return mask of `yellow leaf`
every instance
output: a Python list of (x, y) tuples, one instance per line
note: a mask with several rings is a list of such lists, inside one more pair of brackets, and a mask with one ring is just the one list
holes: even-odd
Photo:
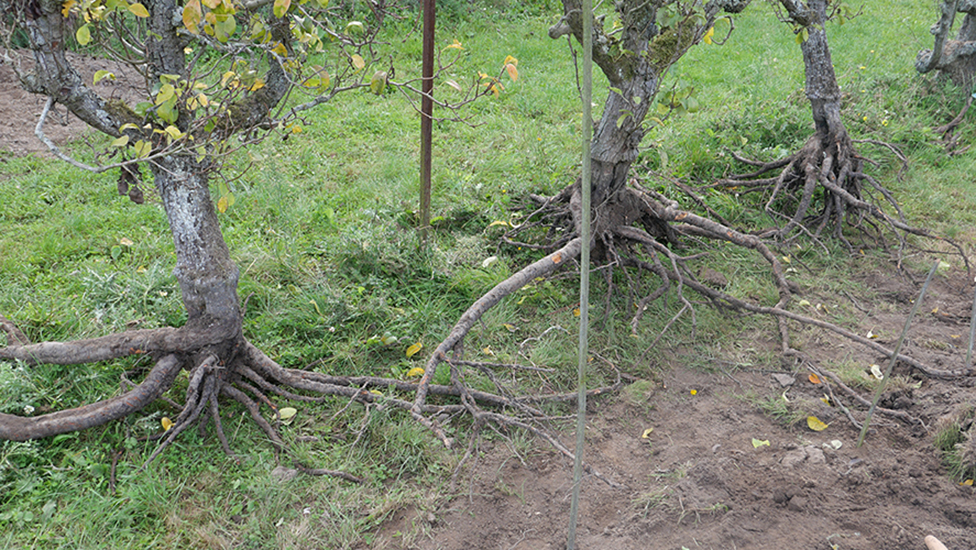
[(503, 323), (502, 327), (506, 328), (509, 332), (514, 332), (518, 330), (518, 327), (508, 323)]
[(149, 13), (147, 9), (143, 4), (139, 3), (134, 3), (128, 6), (129, 11), (138, 17), (143, 18), (149, 17)]
[(494, 356), (495, 354), (491, 348), (489, 347), (491, 346), (486, 346), (482, 351), (485, 355)]
[(289, 420), (297, 414), (297, 410), (292, 407), (284, 407), (279, 410), (279, 416), (282, 421)]
[(128, 144), (129, 139), (129, 135), (124, 135), (112, 141), (111, 146), (114, 147), (123, 147)]
[(515, 66), (517, 66), (518, 62), (518, 59), (510, 55), (508, 55), (503, 62), (503, 64), (511, 64)]
[(807, 424), (810, 429), (819, 432), (825, 430), (829, 425), (814, 416), (808, 416), (807, 420)]
[(112, 72), (105, 70), (99, 70), (94, 73), (93, 80), (93, 84), (97, 84), (100, 81), (106, 78), (113, 81), (116, 80), (116, 76)]
[(217, 210), (221, 213), (225, 213), (229, 205), (229, 200), (227, 195), (220, 197), (217, 203)]
[(690, 391), (690, 395), (694, 396), (695, 395), (698, 393), (696, 389), (691, 389)]
[(77, 4), (77, 0), (67, 0), (63, 3), (62, 12), (62, 16), (67, 18), (71, 9)]
[(384, 394), (378, 390), (372, 389), (374, 390), (369, 390), (369, 393), (377, 396), (381, 396)]
[(506, 221), (501, 220), (497, 220), (492, 222), (486, 227), (490, 228), (494, 226), (503, 226), (510, 227), (510, 224)]
[(821, 382), (820, 378), (815, 374), (811, 373), (808, 377), (808, 380), (813, 384), (820, 384)]
[(78, 28), (75, 36), (78, 43), (82, 46), (89, 44), (91, 40), (91, 36), (89, 26), (86, 24)]
[(573, 315), (577, 317), (581, 316), (581, 312), (580, 308), (574, 308), (573, 311)]
[(712, 38), (714, 34), (714, 27), (711, 27), (705, 34), (702, 39), (706, 44), (710, 45), (713, 43)]
[(453, 49), (464, 50), (464, 49), (461, 43), (456, 39), (454, 39), (452, 44), (448, 45), (445, 49)]
[(510, 63), (505, 65), (505, 69), (509, 77), (513, 82), (518, 80), (518, 72), (516, 66)]
[(179, 129), (172, 125), (168, 125), (164, 130), (164, 131), (170, 138), (175, 139), (179, 139), (185, 135)]
[(287, 50), (285, 46), (279, 41), (271, 51), (281, 57), (287, 57)]
[(355, 67), (357, 71), (362, 70), (365, 66), (365, 61), (361, 56), (357, 54), (353, 54), (351, 57), (351, 64)]
[(422, 376), (425, 372), (424, 368), (418, 367), (414, 367), (407, 372), (406, 376), (411, 378), (413, 377)]
[(198, 26), (202, 19), (202, 8), (200, 4), (200, 0), (189, 0), (184, 7), (182, 14), (182, 21), (189, 32), (196, 34), (199, 32)]
[(161, 420), (161, 424), (164, 430), (164, 431), (168, 431), (174, 425), (170, 418), (164, 416)]
[(752, 438), (752, 443), (754, 447), (754, 448), (758, 448), (762, 446), (770, 446), (770, 444), (769, 440), (760, 440), (756, 438)]
[(232, 82), (236, 80), (236, 74), (232, 71), (227, 71), (222, 75), (221, 80), (221, 87), (227, 87), (229, 82)]
[(134, 243), (131, 239), (124, 237), (119, 240), (120, 244), (124, 246), (130, 247), (134, 245)]
[(248, 89), (253, 92), (258, 90), (264, 87), (266, 83), (262, 80), (264, 79), (257, 78), (254, 82)]
[(420, 342), (418, 342), (408, 347), (405, 353), (407, 358), (410, 358), (419, 352), (423, 348), (423, 344)]
[(152, 147), (150, 143), (142, 140), (138, 140), (134, 145), (135, 150), (138, 158), (145, 158), (149, 156), (151, 152)]
[(973, 486), (974, 482), (974, 480), (972, 479), (968, 479), (960, 483), (960, 485), (965, 486)]
[(649, 439), (649, 435), (653, 432), (654, 428), (652, 427), (643, 431), (641, 438), (645, 439)]

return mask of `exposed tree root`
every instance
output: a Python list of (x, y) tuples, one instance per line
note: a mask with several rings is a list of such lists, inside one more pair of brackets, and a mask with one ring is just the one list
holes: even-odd
[[(536, 423), (550, 420), (549, 415), (531, 404), (547, 402), (571, 402), (577, 397), (575, 393), (514, 397), (507, 394), (498, 382), (499, 394), (470, 389), (460, 382), (456, 369), (454, 382), (449, 386), (415, 383), (389, 378), (362, 376), (344, 377), (282, 367), (245, 340), (225, 363), (204, 347), (195, 353), (161, 355), (141, 384), (123, 383), (129, 389), (118, 396), (93, 404), (34, 417), (0, 414), (0, 439), (24, 440), (41, 438), (101, 425), (136, 412), (158, 399), (170, 388), (181, 370), (188, 369), (189, 376), (184, 403), (172, 426), (157, 438), (162, 440), (139, 469), (145, 468), (187, 429), (197, 425), (202, 431), (210, 422), (226, 454), (233, 455), (221, 421), (218, 397), (224, 396), (242, 404), (279, 453), (287, 453), (287, 445), (278, 432), (279, 414), (272, 397), (309, 402), (319, 402), (338, 397), (378, 407), (392, 407), (409, 413), (435, 429), (435, 433), (448, 445), (452, 442), (437, 425), (436, 416), (444, 414), (470, 413), (477, 423), (491, 422), (504, 427), (526, 429), (553, 443), (564, 454), (568, 451)], [(13, 344), (0, 349), (0, 358), (21, 360), (28, 358), (31, 363), (51, 362), (54, 358), (75, 365), (83, 358), (130, 355), (132, 347), (142, 353), (146, 342), (162, 342), (178, 330), (143, 331), (136, 336), (126, 333), (88, 340), (31, 344), (13, 323), (3, 317), (0, 325)], [(308, 467), (294, 462), (299, 470), (310, 475), (329, 475), (356, 482), (363, 481), (348, 473)], [(425, 394), (456, 403), (417, 403), (397, 396), (418, 393), (422, 387)], [(467, 366), (481, 370), (513, 366), (462, 362), (456, 367)], [(614, 391), (622, 384), (618, 380), (616, 385), (589, 390), (589, 396)], [(274, 411), (274, 420), (268, 420), (261, 412), (262, 405)], [(591, 474), (615, 486), (612, 481), (589, 468)], [(383, 396), (370, 392), (371, 388), (384, 390)], [(481, 406), (491, 407), (501, 412), (481, 410)]]
[[(609, 197), (595, 209), (594, 226), (598, 229), (591, 244), (597, 259), (605, 262), (606, 270), (621, 269), (634, 286), (628, 268), (657, 275), (660, 285), (644, 297), (630, 299), (639, 309), (631, 323), (634, 331), (648, 303), (663, 296), (673, 289), (683, 304), (682, 309), (668, 325), (685, 312), (694, 313), (694, 307), (683, 293), (686, 287), (709, 299), (715, 306), (740, 311), (774, 316), (778, 321), (783, 355), (799, 354), (790, 346), (787, 321), (791, 320), (828, 330), (889, 357), (894, 353), (878, 343), (831, 323), (792, 312), (786, 309), (792, 296), (792, 288), (777, 257), (759, 237), (742, 233), (724, 224), (679, 208), (678, 204), (631, 181), (631, 186)], [(506, 233), (504, 240), (511, 243), (525, 243), (527, 234), (543, 235), (534, 245), (549, 254), (500, 283), (471, 306), (461, 317), (446, 339), (439, 344), (429, 360), (412, 409), (417, 416), (422, 416), (432, 374), (440, 363), (451, 364), (452, 380), (460, 376), (459, 366), (471, 364), (463, 360), (463, 339), (482, 316), (502, 299), (537, 278), (550, 275), (579, 253), (581, 244), (575, 232), (574, 190), (571, 185), (552, 198), (530, 196), (537, 206), (522, 225)], [(751, 304), (698, 281), (687, 264), (698, 256), (680, 256), (673, 251), (682, 236), (725, 241), (757, 252), (767, 263), (779, 296), (777, 302), (770, 306)], [(927, 234), (890, 217), (837, 185), (829, 168), (806, 180), (814, 185), (826, 180), (834, 198), (821, 214), (821, 230), (826, 223), (822, 220), (845, 221), (852, 208), (868, 212), (891, 227), (915, 234)], [(929, 377), (945, 379), (954, 379), (975, 375), (973, 369), (946, 371), (933, 368), (900, 353), (899, 360)], [(799, 159), (792, 158), (768, 165), (762, 164), (757, 174), (775, 167), (782, 168), (780, 176), (767, 182), (780, 192)], [(860, 160), (847, 159), (848, 167), (843, 169), (839, 179), (866, 181), (880, 191), (880, 186), (860, 170)], [(862, 405), (866, 401), (824, 368), (820, 370)], [(461, 398), (477, 419), (493, 419), (493, 414), (477, 412), (465, 394)], [(915, 425), (917, 420), (899, 411), (884, 410), (883, 413)], [(806, 215), (794, 215), (786, 229), (798, 224)], [(547, 434), (538, 434), (566, 454)], [(848, 409), (846, 414), (856, 426), (857, 420)], [(804, 160), (809, 164), (811, 160), (809, 151)], [(885, 190), (882, 194), (894, 203)], [(509, 423), (524, 428), (521, 423)]]

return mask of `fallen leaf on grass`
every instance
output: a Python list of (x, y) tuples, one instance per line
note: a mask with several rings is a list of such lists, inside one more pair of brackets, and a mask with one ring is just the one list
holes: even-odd
[(174, 424), (171, 420), (171, 419), (167, 417), (163, 417), (161, 420), (161, 424), (164, 430), (165, 431), (169, 431), (167, 430), (171, 429)]
[(279, 410), (279, 417), (282, 422), (286, 424), (290, 423), (293, 418), (297, 413), (297, 409), (290, 407), (284, 407)]
[(406, 377), (410, 378), (418, 376), (422, 376), (425, 372), (424, 368), (418, 367), (414, 367), (407, 372)]
[(642, 432), (641, 438), (645, 439), (649, 439), (649, 435), (653, 432), (654, 428), (653, 427), (647, 429)]
[(758, 448), (762, 446), (770, 446), (770, 444), (769, 440), (760, 440), (756, 438), (752, 438), (752, 443), (754, 447), (754, 448)]
[(416, 354), (423, 348), (423, 344), (420, 342), (418, 342), (408, 347), (405, 353), (407, 358), (411, 358), (412, 356)]

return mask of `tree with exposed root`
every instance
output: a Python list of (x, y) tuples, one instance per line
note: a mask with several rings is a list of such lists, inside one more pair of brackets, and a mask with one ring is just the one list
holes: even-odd
[[(946, 148), (950, 154), (960, 154), (968, 150), (969, 146), (958, 147), (954, 136), (955, 130), (962, 122), (974, 99), (970, 92), (976, 81), (976, 3), (971, 0), (943, 0), (940, 4), (940, 18), (929, 30), (934, 36), (934, 48), (920, 51), (916, 59), (915, 68), (920, 74), (937, 73), (940, 79), (948, 80), (966, 91), (967, 96), (964, 106), (955, 118), (946, 124), (932, 131), (942, 135)], [(958, 13), (965, 14), (955, 39), (948, 38)]]
[[(787, 310), (793, 292), (779, 260), (761, 237), (739, 231), (727, 224), (687, 186), (674, 182), (707, 212), (699, 215), (641, 184), (631, 171), (647, 128), (644, 120), (677, 110), (689, 96), (680, 90), (670, 90), (652, 111), (666, 71), (691, 47), (703, 40), (715, 41), (715, 24), (723, 11), (736, 13), (749, 2), (648, 2), (627, 0), (615, 3), (617, 20), (612, 31), (605, 30), (599, 17), (594, 23), (593, 60), (606, 76), (610, 90), (591, 142), (592, 182), (592, 242), (585, 243), (580, 240), (580, 180), (550, 197), (531, 195), (527, 214), (502, 238), (507, 243), (544, 252), (545, 256), (520, 270), (482, 296), (461, 317), (430, 358), (415, 401), (415, 412), (421, 412), (431, 375), (440, 364), (449, 362), (453, 376), (472, 363), (463, 359), (463, 339), (487, 311), (506, 297), (535, 280), (573, 263), (584, 246), (590, 246), (595, 260), (603, 264), (608, 296), (616, 289), (611, 271), (620, 269), (631, 284), (640, 276), (657, 276), (658, 285), (648, 294), (631, 299), (637, 311), (630, 324), (634, 333), (648, 304), (673, 290), (683, 306), (665, 329), (680, 315), (695, 311), (682, 291), (689, 288), (721, 307), (777, 317), (783, 354), (801, 356), (790, 346), (787, 320), (817, 326), (891, 357), (894, 353), (875, 342), (832, 324)], [(804, 149), (782, 162), (756, 163), (759, 168), (750, 178), (725, 182), (729, 185), (775, 187), (774, 198), (798, 189), (805, 192), (788, 224), (777, 232), (783, 236), (806, 219), (816, 185), (825, 186), (827, 199), (819, 216), (817, 234), (830, 222), (843, 240), (839, 228), (861, 212), (872, 215), (882, 223), (905, 232), (921, 233), (866, 201), (860, 183), (866, 181), (897, 208), (887, 191), (862, 171), (862, 163), (840, 119), (840, 97), (824, 33), (827, 5), (824, 0), (812, 0), (808, 6), (784, 0), (791, 18), (809, 35), (803, 45), (808, 94), (814, 111), (817, 132)], [(690, 263), (700, 255), (684, 257), (675, 252), (683, 239), (721, 240), (757, 252), (769, 266), (769, 273), (778, 292), (778, 301), (771, 305), (756, 304), (729, 296), (713, 281), (699, 280)], [(548, 32), (553, 39), (568, 35), (582, 43), (582, 15), (578, 1), (564, 0), (564, 17)], [(938, 371), (899, 353), (898, 359), (932, 377), (957, 378), (970, 372)], [(750, 179), (781, 167), (779, 177), (756, 180)], [(848, 387), (842, 387), (859, 401), (864, 399)], [(907, 420), (896, 411), (883, 410), (887, 414)]]
[(779, 225), (765, 235), (781, 239), (804, 233), (818, 237), (826, 232), (853, 249), (844, 234), (845, 228), (855, 228), (883, 240), (885, 234), (891, 232), (904, 244), (904, 235), (931, 236), (928, 231), (909, 225), (892, 193), (864, 169), (873, 161), (860, 156), (854, 142), (869, 143), (886, 148), (904, 162), (904, 155), (893, 145), (871, 140), (852, 140), (841, 118), (841, 95), (831, 58), (827, 37), (827, 23), (833, 20), (844, 20), (855, 16), (843, 2), (836, 0), (780, 0), (773, 5), (783, 7), (777, 14), (782, 21), (793, 26), (803, 57), (805, 72), (805, 91), (811, 106), (815, 132), (800, 150), (782, 159), (770, 162), (756, 161), (734, 154), (737, 160), (754, 168), (752, 172), (721, 180), (711, 187), (736, 188), (746, 193), (763, 193), (766, 210)]
[[(366, 89), (378, 94), (391, 85), (408, 94), (418, 92), (418, 79), (397, 82), (376, 50), (377, 27), (352, 20), (342, 29), (333, 24), (344, 16), (324, 0), (148, 0), (143, 3), (123, 0), (3, 0), (6, 45), (15, 33), (28, 37), (29, 55), (10, 46), (3, 51), (4, 59), (15, 67), (24, 89), (48, 98), (35, 133), (60, 158), (92, 173), (119, 170), (118, 190), (139, 204), (144, 201), (140, 178), (146, 168), (168, 219), (176, 254), (175, 272), (188, 318), (183, 326), (129, 331), (85, 340), (33, 343), (14, 322), (0, 315), (0, 330), (6, 334), (7, 347), (0, 347), (0, 361), (76, 365), (133, 356), (151, 356), (153, 364), (140, 383), (111, 398), (76, 408), (34, 416), (0, 414), (0, 440), (31, 440), (97, 426), (131, 415), (163, 396), (184, 369), (190, 375), (184, 404), (150, 461), (189, 426), (210, 422), (226, 453), (231, 452), (219, 415), (219, 397), (241, 403), (278, 449), (284, 447), (275, 425), (259, 412), (264, 405), (276, 412), (275, 398), (317, 402), (333, 396), (370, 403), (377, 398), (366, 389), (374, 385), (411, 391), (414, 385), (397, 380), (350, 378), (284, 368), (246, 340), (242, 327), (242, 308), (237, 291), (240, 273), (222, 236), (218, 215), (233, 204), (233, 194), (222, 174), (224, 158), (276, 131), (286, 135), (302, 130), (300, 114), (347, 90)], [(101, 70), (88, 81), (73, 68), (65, 46), (72, 37), (82, 47), (96, 44), (144, 77), (143, 101), (128, 103), (123, 99), (102, 97), (93, 83), (115, 75)], [(112, 140), (97, 165), (86, 164), (60, 150), (43, 134), (44, 123), (56, 103)], [(440, 105), (451, 109), (492, 91), (495, 77), (475, 77), (461, 101)], [(417, 415), (425, 417), (461, 406), (421, 406)], [(384, 402), (410, 410), (413, 403), (388, 397)], [(381, 3), (369, 3), (376, 22), (382, 20)], [(458, 395), (456, 388), (435, 387), (434, 393)], [(504, 401), (501, 397), (474, 392), (476, 399)], [(306, 101), (285, 104), (286, 97), (303, 95)], [(320, 66), (308, 62), (313, 53), (322, 61)], [(211, 183), (217, 183), (218, 197), (211, 196)], [(366, 67), (381, 67), (368, 78)], [(451, 66), (441, 65), (435, 77)]]

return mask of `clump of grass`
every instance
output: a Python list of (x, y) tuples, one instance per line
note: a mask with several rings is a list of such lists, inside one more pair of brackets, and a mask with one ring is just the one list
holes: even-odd
[(765, 414), (773, 418), (786, 427), (792, 427), (809, 415), (808, 411), (813, 410), (816, 405), (813, 401), (803, 398), (799, 398), (788, 402), (781, 396), (771, 396), (763, 398), (753, 394), (748, 394), (743, 397)]
[(940, 418), (936, 425), (934, 440), (934, 446), (942, 452), (944, 461), (952, 477), (956, 479), (971, 479), (976, 478), (976, 408), (971, 405), (964, 405), (949, 415)]

